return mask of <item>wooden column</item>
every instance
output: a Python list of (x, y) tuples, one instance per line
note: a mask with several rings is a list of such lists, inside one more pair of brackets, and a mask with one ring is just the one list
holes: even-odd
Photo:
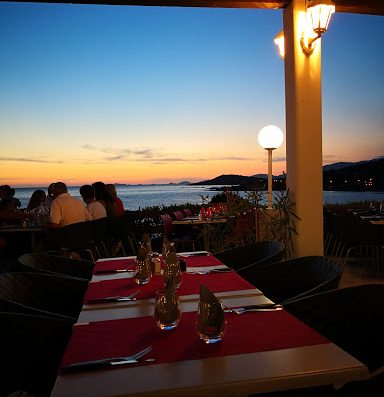
[(300, 43), (300, 38), (305, 25), (305, 0), (293, 0), (285, 10), (283, 15), (285, 44), (285, 85), (286, 107), (286, 138), (287, 172), (287, 186), (294, 196), (296, 203), (296, 213), (301, 219), (297, 224), (298, 235), (294, 242), (294, 256), (323, 255), (323, 211), (322, 152), (321, 55), (321, 44), (319, 40), (312, 54), (307, 56), (302, 50)]

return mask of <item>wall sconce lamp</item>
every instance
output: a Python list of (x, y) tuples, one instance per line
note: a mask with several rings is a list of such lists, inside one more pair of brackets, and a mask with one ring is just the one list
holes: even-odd
[(311, 26), (307, 26), (307, 30), (303, 32), (301, 39), (301, 44), (303, 49), (305, 53), (310, 54), (313, 50), (315, 41), (320, 38), (323, 33), (327, 30), (331, 16), (335, 11), (335, 7), (334, 3), (330, 0), (309, 0), (306, 17), (307, 17), (307, 25), (309, 18), (311, 22)]
[(285, 54), (284, 37), (284, 32), (282, 31), (280, 31), (278, 35), (275, 37), (274, 42), (278, 47), (280, 56), (283, 58), (284, 58)]

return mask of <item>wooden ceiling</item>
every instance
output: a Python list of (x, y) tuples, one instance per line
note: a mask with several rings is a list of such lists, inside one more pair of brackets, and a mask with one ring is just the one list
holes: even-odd
[[(70, 0), (13, 0), (17, 2), (61, 3), (84, 4), (98, 4), (121, 5), (154, 6), (169, 6), (192, 7), (230, 8), (252, 8), (275, 9), (283, 9), (291, 0)], [(384, 15), (384, 0), (333, 0), (336, 6), (336, 12), (379, 15)]]

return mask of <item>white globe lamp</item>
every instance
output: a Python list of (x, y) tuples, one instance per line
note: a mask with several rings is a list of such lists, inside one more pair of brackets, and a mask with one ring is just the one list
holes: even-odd
[(268, 125), (260, 130), (258, 137), (258, 141), (261, 147), (268, 151), (268, 209), (272, 209), (272, 151), (280, 147), (283, 141), (283, 133), (279, 127), (272, 125)]

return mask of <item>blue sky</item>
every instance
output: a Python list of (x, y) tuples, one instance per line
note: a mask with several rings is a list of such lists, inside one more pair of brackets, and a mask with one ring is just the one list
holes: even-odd
[[(71, 184), (94, 181), (97, 176), (107, 182), (145, 183), (150, 182), (206, 179), (225, 173), (252, 174), (266, 172), (266, 153), (257, 144), (257, 132), (267, 124), (276, 124), (285, 132), (284, 65), (272, 40), (282, 28), (282, 10), (172, 8), (20, 3), (0, 3), (0, 131), (2, 142), (0, 153), (0, 182), (18, 185), (46, 183), (59, 178)], [(323, 85), (323, 162), (358, 161), (383, 155), (384, 93), (382, 38), (384, 34), (384, 17), (335, 13), (322, 43)], [(274, 173), (285, 171), (285, 145), (274, 153)]]

